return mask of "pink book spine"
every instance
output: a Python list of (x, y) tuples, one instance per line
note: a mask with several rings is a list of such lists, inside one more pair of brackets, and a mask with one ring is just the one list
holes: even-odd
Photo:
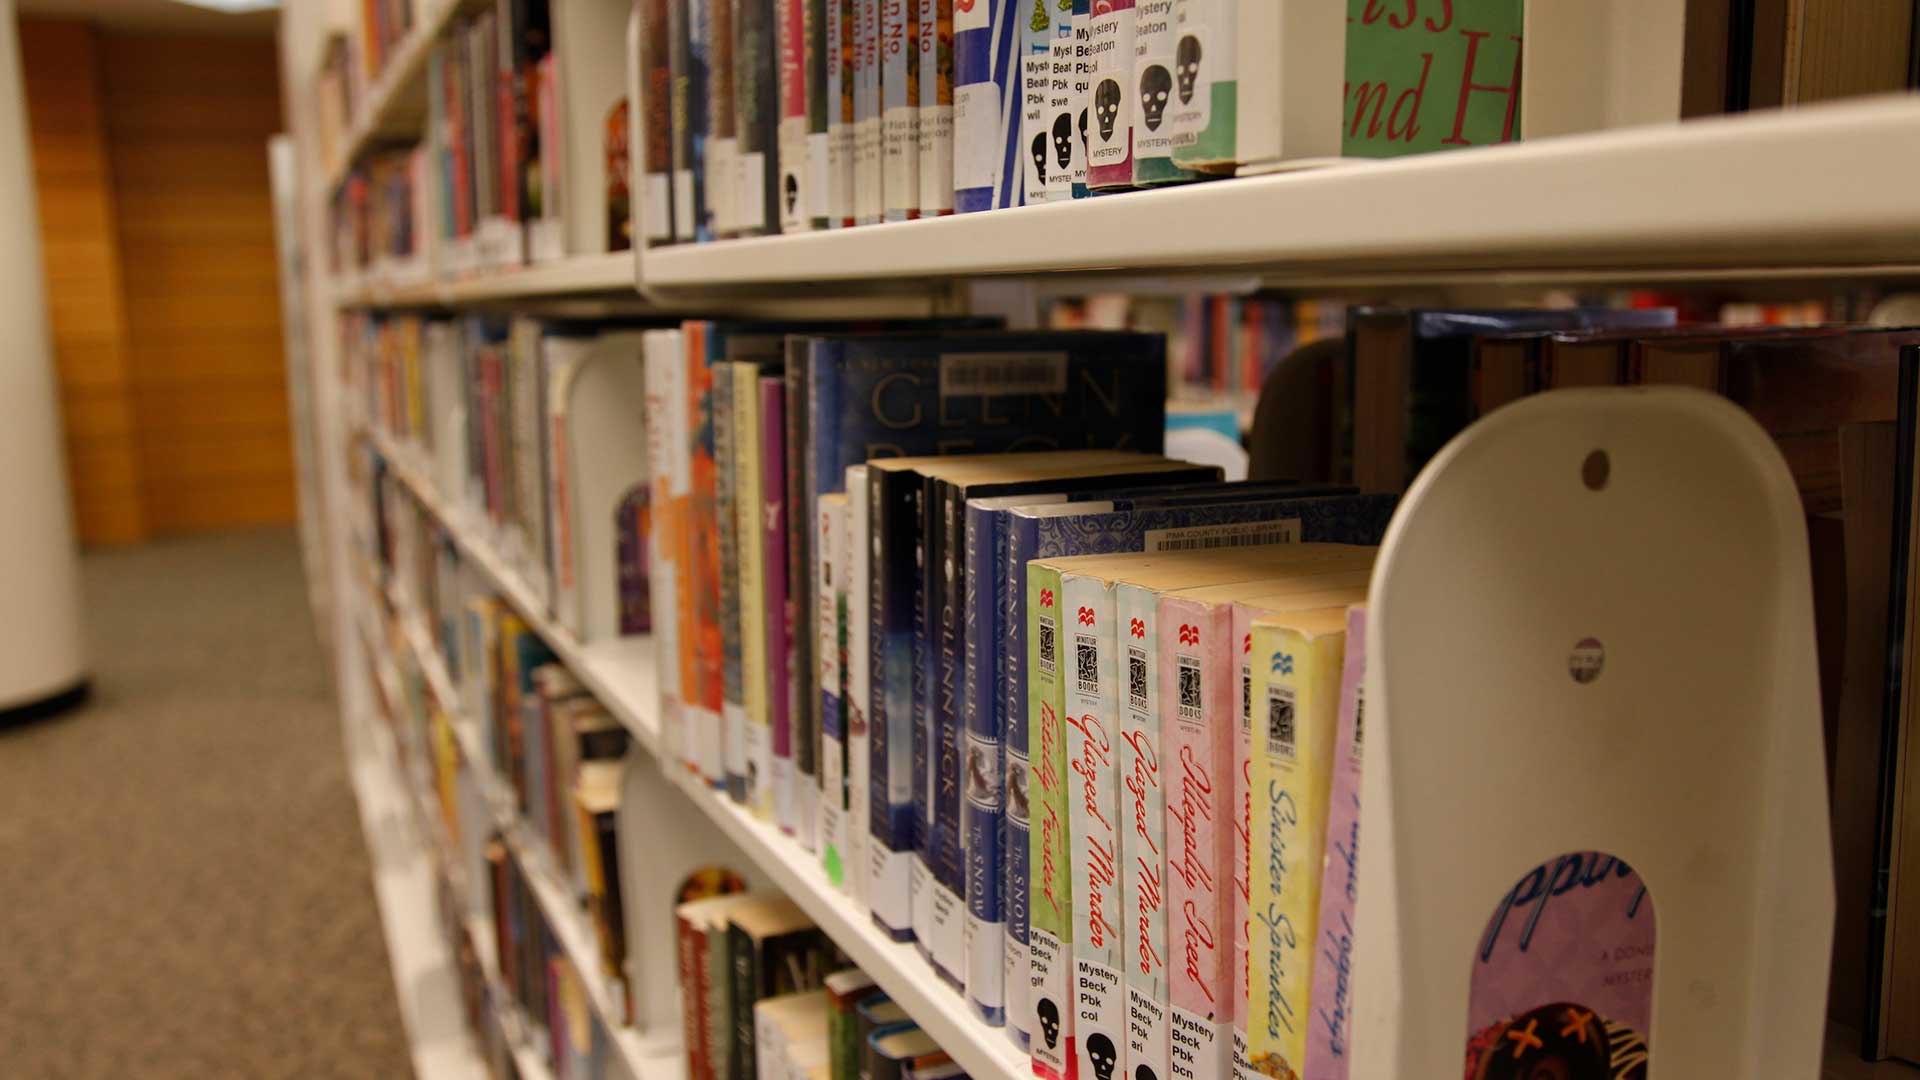
[(1366, 608), (1358, 605), (1349, 608), (1335, 750), (1327, 820), (1326, 867), (1319, 914), (1319, 940), (1314, 952), (1304, 1076), (1316, 1080), (1345, 1080), (1349, 1073), (1351, 1022), (1351, 956), (1354, 943), (1353, 920), (1357, 895), (1357, 846), (1359, 837), (1362, 752), (1362, 685), (1364, 680)]
[(1225, 610), (1165, 597), (1159, 608), (1159, 690), (1163, 722), (1162, 747), (1165, 769), (1168, 860), (1168, 927), (1172, 1070), (1175, 1076), (1225, 1077), (1229, 1060), (1233, 989), (1229, 920), (1232, 915), (1230, 860), (1234, 851), (1231, 839), (1233, 740), (1234, 696), (1228, 640), (1230, 621)]
[(1233, 985), (1235, 989), (1233, 1016), (1233, 1066), (1236, 1079), (1254, 1076), (1248, 1058), (1247, 1024), (1251, 990), (1248, 934), (1250, 917), (1251, 723), (1249, 711), (1251, 696), (1251, 622), (1262, 612), (1237, 604), (1231, 605), (1231, 641), (1233, 653), (1234, 812), (1233, 837)]

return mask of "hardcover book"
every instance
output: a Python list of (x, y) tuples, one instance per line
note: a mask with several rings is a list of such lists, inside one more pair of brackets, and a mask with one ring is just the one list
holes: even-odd
[[(720, 632), (722, 647), (722, 726), (720, 735), (727, 793), (737, 803), (748, 805), (749, 725), (745, 668), (744, 610), (742, 605), (743, 553), (741, 495), (744, 470), (740, 460), (741, 424), (735, 400), (738, 384), (733, 374), (736, 363), (723, 360), (714, 363), (716, 497), (720, 564), (719, 591)], [(708, 331), (716, 351), (724, 355), (724, 340), (717, 326)]]
[(803, 0), (804, 65), (803, 82), (806, 118), (805, 158), (806, 162), (802, 201), (809, 228), (827, 229), (831, 212), (828, 180), (829, 168), (829, 119), (838, 95), (829, 96), (829, 10), (837, 15), (839, 0)]
[(955, 23), (954, 0), (915, 0), (917, 11), (914, 58), (918, 67), (917, 96), (918, 117), (916, 133), (919, 182), (918, 206), (921, 216), (939, 216), (953, 213), (955, 196), (954, 151), (954, 97), (955, 81), (954, 52)]
[(1368, 0), (1348, 0), (1343, 154), (1354, 157), (1386, 157), (1510, 141), (1520, 136), (1523, 17), (1523, 0), (1501, 0), (1398, 12)]
[(1354, 605), (1347, 609), (1347, 625), (1325, 843), (1325, 868), (1312, 963), (1304, 1075), (1327, 1080), (1346, 1080), (1350, 1069), (1353, 1001), (1351, 975), (1358, 877), (1360, 773), (1363, 761), (1365, 648), (1366, 606)]
[(953, 129), (954, 209), (960, 213), (1010, 207), (1024, 203), (1020, 105), (1022, 92), (1020, 28), (1025, 10), (1020, 0), (975, 0), (954, 10), (954, 84)]
[(706, 145), (707, 204), (714, 218), (714, 236), (723, 238), (739, 235), (741, 216), (736, 189), (739, 179), (739, 143), (736, 92), (736, 0), (706, 0), (708, 7), (708, 116), (711, 135)]
[[(639, 67), (645, 112), (641, 120), (646, 142), (641, 151), (639, 210), (644, 226), (646, 242), (651, 246), (678, 240), (672, 194), (673, 159), (672, 86), (671, 55), (673, 40), (668, 12), (669, 0), (646, 0), (635, 7), (639, 17)], [(617, 126), (609, 125), (609, 136), (617, 136), (624, 144), (627, 128), (625, 106), (620, 107)], [(616, 181), (625, 193), (625, 169), (610, 173), (609, 181)], [(609, 250), (620, 250), (631, 243), (625, 244), (610, 244)], [(615, 217), (610, 213), (610, 229)]]
[(733, 361), (736, 482), (731, 508), (737, 512), (742, 694), (746, 716), (744, 754), (746, 807), (763, 821), (773, 821), (775, 788), (767, 648), (768, 620), (777, 614), (764, 606), (766, 564), (761, 439), (758, 392), (761, 377), (758, 364), (750, 361)]
[(778, 896), (746, 902), (730, 910), (729, 945), (733, 1015), (732, 1076), (737, 1080), (752, 1080), (759, 1075), (753, 1008), (760, 1000), (805, 990), (818, 989), (828, 973), (834, 949), (823, 933), (786, 897)]
[(808, 80), (807, 0), (776, 0), (775, 15), (777, 20), (778, 114), (777, 147), (778, 180), (776, 193), (780, 231), (786, 234), (813, 229), (811, 177), (809, 166), (810, 119), (808, 111)]
[[(868, 714), (872, 701), (871, 656), (871, 554), (866, 475), (865, 464), (847, 468), (844, 475), (848, 508), (845, 540), (846, 638), (842, 698), (847, 727), (848, 889), (858, 907), (871, 911), (872, 862), (876, 854), (870, 841), (873, 823), (873, 765), (886, 748), (874, 746)], [(896, 918), (904, 921), (908, 916), (901, 912)]]
[(1328, 794), (1331, 782), (1347, 611), (1342, 607), (1256, 618), (1251, 627), (1254, 674), (1251, 705), (1261, 718), (1253, 743), (1250, 788), (1254, 795), (1250, 830), (1251, 870), (1250, 889), (1248, 1059), (1255, 1075), (1299, 1075), (1305, 1063), (1308, 1026), (1314, 1004), (1308, 996), (1323, 880)]
[(781, 183), (778, 142), (780, 100), (778, 90), (780, 64), (776, 46), (776, 0), (733, 0), (735, 21), (735, 98), (737, 110), (738, 155), (734, 197), (739, 236), (754, 236), (778, 232), (781, 219)]
[(719, 782), (724, 776), (722, 716), (721, 568), (719, 545), (720, 510), (717, 487), (718, 477), (714, 459), (716, 422), (713, 369), (709, 357), (709, 323), (683, 323), (688, 400), (689, 486), (687, 567), (682, 572), (682, 693), (689, 710), (685, 720), (700, 769), (710, 782)]
[[(762, 556), (764, 560), (762, 605), (766, 615), (764, 661), (767, 668), (766, 699), (772, 745), (774, 819), (788, 835), (796, 835), (810, 851), (814, 843), (813, 824), (819, 791), (810, 767), (806, 777), (796, 777), (795, 764), (798, 755), (789, 705), (787, 536), (789, 531), (785, 494), (784, 379), (777, 375), (759, 377), (760, 419)], [(807, 756), (811, 766), (812, 746), (809, 737)]]
[(830, 1074), (835, 1080), (845, 1077), (857, 1077), (863, 1053), (864, 1042), (859, 1035), (859, 1019), (855, 1011), (859, 1001), (873, 993), (875, 985), (871, 977), (856, 968), (849, 968), (829, 974), (822, 982), (828, 997), (828, 1012), (827, 1016)]
[(829, 226), (833, 228), (851, 227), (855, 222), (854, 202), (856, 53), (854, 0), (825, 0), (826, 32), (826, 107), (828, 112), (827, 171), (826, 183)]
[(903, 1080), (920, 1074), (925, 1070), (950, 1063), (950, 1058), (918, 1025), (909, 1022), (875, 1030), (869, 1037), (866, 1067), (861, 1074), (863, 1080)]
[(676, 240), (683, 242), (711, 240), (713, 233), (706, 176), (709, 94), (707, 70), (710, 0), (668, 0), (670, 81), (672, 192)]

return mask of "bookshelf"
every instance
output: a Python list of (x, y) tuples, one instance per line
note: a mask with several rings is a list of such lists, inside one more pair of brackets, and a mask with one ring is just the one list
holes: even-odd
[[(334, 312), (456, 308), (523, 310), (558, 301), (619, 301), (632, 310), (773, 318), (951, 314), (988, 310), (987, 292), (1033, 311), (1037, 299), (1085, 289), (1164, 289), (1168, 283), (1380, 292), (1467, 283), (1525, 288), (1580, 283), (1920, 280), (1920, 209), (1908, 179), (1920, 171), (1920, 98), (1902, 96), (1553, 138), (1467, 152), (1356, 162), (1049, 205), (839, 230), (607, 252), (583, 250), (522, 266), (452, 269), (443, 261), (332, 278), (322, 269), (307, 283), (317, 358), (338, 361)], [(347, 568), (349, 492), (340, 462), (363, 439), (487, 581), (661, 767), (667, 789), (724, 837), (766, 882), (790, 897), (975, 1077), (1011, 1080), (1030, 1071), (1003, 1031), (980, 1023), (930, 972), (912, 946), (893, 943), (825, 877), (814, 855), (681, 769), (660, 715), (652, 638), (584, 642), (557, 623), (486, 521), (436, 486), (421, 452), (357, 421), (331, 362), (315, 362), (337, 613), (334, 623), (378, 651), (399, 641), (450, 713), (459, 698), (423, 621), (406, 596), (389, 598), (400, 633), (369, 630), (369, 590)], [(633, 1078), (667, 1080), (684, 1074), (677, 1031), (637, 1031), (617, 1023), (614, 991), (599, 977), (595, 937), (548, 854), (513, 811), (505, 780), (493, 774), (476, 718), (454, 717), (461, 754), (484, 788), (490, 810)], [(366, 91), (334, 158), (319, 160), (310, 109), (291, 112), (308, 167), (303, 209), (310, 246), (325, 249), (329, 197), (356, 160), (375, 148), (421, 138), (427, 115), (426, 69), (433, 42), (478, 0), (415, 0), (419, 20)], [(627, 9), (615, 0), (553, 0), (556, 19), (605, 28)], [(417, 884), (420, 897), (381, 887), (389, 935), (413, 935), (406, 908), (432, 903), (431, 888)], [(389, 790), (409, 782), (391, 768), (355, 765), (363, 809), (405, 796), (362, 780), (375, 772)], [(595, 70), (633, 63), (629, 42), (593, 41)], [(419, 1066), (422, 1075), (464, 1075), (437, 1056)], [(417, 1054), (460, 1056), (415, 1034)], [(577, 218), (566, 223), (570, 241), (592, 234)], [(431, 828), (413, 838), (430, 861)], [(343, 660), (342, 684), (364, 678)], [(570, 115), (569, 129), (600, 120)]]

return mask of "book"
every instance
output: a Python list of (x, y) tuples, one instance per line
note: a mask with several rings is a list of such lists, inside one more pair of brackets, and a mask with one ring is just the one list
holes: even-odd
[[(736, 400), (739, 384), (734, 373), (736, 367), (750, 369), (750, 365), (715, 358), (713, 367), (715, 427), (714, 432), (719, 569), (718, 586), (719, 630), (722, 654), (722, 698), (720, 742), (726, 789), (735, 803), (750, 805), (748, 778), (750, 763), (748, 687), (745, 665), (745, 608), (742, 603), (745, 572), (742, 494), (746, 469), (741, 459), (743, 423)], [(718, 327), (708, 326), (709, 356), (725, 357), (725, 345)]]
[(1301, 1075), (1346, 1080), (1349, 1070), (1354, 1004), (1351, 977), (1358, 878), (1360, 772), (1363, 762), (1366, 607), (1356, 604), (1348, 608), (1325, 838), (1325, 867), (1316, 932), (1310, 961), (1312, 973), (1308, 999), (1306, 1056)]
[(1079, 145), (1074, 124), (1082, 101), (1074, 92), (1075, 82), (1074, 0), (1041, 0), (1051, 4), (1045, 29), (1049, 68), (1044, 88), (1045, 98), (1044, 128), (1048, 153), (1044, 171), (1045, 201), (1060, 201), (1072, 198), (1074, 176), (1084, 167), (1084, 148)]
[(854, 64), (854, 109), (852, 201), (855, 224), (875, 224), (885, 219), (885, 155), (886, 149), (881, 76), (882, 31), (881, 27), (883, 0), (852, 0)]
[(734, 71), (738, 146), (734, 200), (738, 236), (755, 236), (778, 232), (782, 207), (778, 141), (780, 99), (778, 92), (780, 63), (776, 43), (776, 0), (733, 0), (735, 42)]
[(721, 518), (715, 455), (716, 430), (715, 373), (709, 357), (710, 324), (689, 321), (682, 327), (688, 399), (689, 495), (686, 518), (687, 564), (680, 576), (682, 691), (687, 708), (685, 723), (700, 773), (711, 783), (720, 783), (725, 777), (727, 739), (722, 725), (723, 663), (720, 604), (722, 579), (719, 540)]
[[(1031, 648), (1028, 729), (1031, 777), (1021, 785), (1028, 789), (1030, 814), (1028, 947), (1030, 952), (1029, 995), (1034, 1014), (1031, 1048), (1034, 1073), (1045, 1080), (1062, 1080), (1074, 1074), (1076, 1014), (1070, 969), (1073, 934), (1072, 877), (1068, 869), (1068, 802), (1064, 732), (1060, 719), (1060, 672), (1057, 641), (1063, 602), (1059, 594), (1059, 571), (1041, 563), (1028, 569), (1027, 585)], [(1009, 788), (1018, 782), (1010, 775)]]
[(753, 1009), (757, 1060), (756, 1080), (788, 1080), (791, 1068), (790, 1056), (794, 1048), (813, 1042), (824, 1044), (823, 1035), (828, 1017), (828, 996), (823, 989), (811, 989), (765, 998), (756, 1003)]
[(683, 1042), (686, 1048), (688, 1080), (721, 1080), (729, 1075), (729, 1039), (715, 1037), (717, 1033), (730, 1032), (730, 964), (725, 933), (729, 911), (750, 899), (743, 894), (730, 894), (686, 902), (675, 908), (679, 962)]
[(879, 78), (884, 169), (882, 183), (884, 221), (910, 220), (919, 217), (919, 174), (918, 133), (919, 69), (915, 46), (918, 32), (919, 0), (879, 0)]
[(1473, 954), (1467, 1030), (1466, 1076), (1525, 1075), (1541, 1061), (1552, 1061), (1569, 1075), (1624, 1076), (1645, 1075), (1656, 956), (1656, 911), (1643, 883), (1628, 864), (1606, 853), (1580, 852), (1561, 855), (1527, 871), (1495, 906)]
[[(644, 109), (641, 128), (645, 134), (645, 145), (640, 149), (639, 212), (643, 227), (643, 239), (650, 247), (678, 240), (676, 212), (673, 203), (673, 102), (671, 54), (674, 42), (666, 0), (646, 0), (635, 7), (638, 20), (639, 71)], [(626, 135), (626, 102), (617, 105), (618, 121), (608, 125), (610, 156), (614, 137), (624, 146)], [(609, 170), (609, 183), (618, 183), (624, 195), (625, 176), (623, 171)], [(609, 250), (621, 250), (631, 245), (609, 243)], [(610, 230), (618, 217), (609, 213)]]
[(931, 1037), (916, 1024), (909, 1022), (878, 1029), (868, 1037), (867, 1063), (861, 1080), (905, 1080), (908, 1075), (928, 1067), (946, 1064), (951, 1060)]
[(902, 1007), (885, 994), (877, 992), (860, 999), (855, 1007), (856, 1034), (859, 1063), (856, 1067), (856, 1075), (865, 1076), (864, 1070), (868, 1067), (868, 1052), (871, 1036), (877, 1031), (904, 1024), (910, 1023), (910, 1018)]
[(979, 0), (954, 10), (954, 68), (953, 139), (954, 208), (959, 214), (1020, 205), (1024, 202), (1020, 107), (1022, 92), (1020, 53), (1023, 6), (1018, 0)]
[(1364, 491), (1402, 491), (1428, 459), (1470, 422), (1473, 408), (1472, 342), (1483, 335), (1606, 327), (1656, 328), (1673, 324), (1673, 310), (1613, 311), (1599, 308), (1454, 310), (1450, 311), (1358, 307), (1351, 312), (1348, 367), (1353, 374), (1353, 479)]
[(1175, 126), (1168, 111), (1175, 106), (1175, 78), (1179, 32), (1176, 0), (1135, 0), (1133, 33), (1134, 59), (1133, 74), (1123, 87), (1127, 101), (1138, 104), (1132, 115), (1132, 184), (1146, 186), (1188, 181), (1203, 175), (1176, 165), (1172, 157)]
[(1176, 0), (1174, 11), (1179, 36), (1175, 48), (1175, 91), (1169, 119), (1172, 130), (1172, 157), (1177, 166), (1230, 175), (1236, 160), (1237, 104), (1236, 56), (1239, 25), (1237, 0)]
[(844, 552), (847, 523), (847, 496), (842, 492), (821, 496), (815, 529), (817, 562), (814, 595), (817, 599), (811, 629), (814, 635), (821, 700), (822, 751), (819, 764), (819, 803), (817, 847), (825, 873), (833, 886), (847, 890), (851, 851), (848, 834), (847, 773), (848, 744), (842, 666), (845, 637), (844, 609), (847, 602), (844, 575), (848, 564)]
[(1134, 169), (1132, 158), (1135, 88), (1134, 82), (1136, 13), (1134, 0), (1103, 0), (1091, 5), (1087, 51), (1091, 88), (1089, 95), (1092, 115), (1087, 154), (1087, 186), (1095, 190), (1117, 190), (1132, 186)]
[(827, 184), (828, 223), (831, 228), (850, 228), (855, 222), (854, 210), (856, 53), (854, 0), (825, 0), (826, 30), (826, 106), (828, 111)]
[(939, 216), (953, 213), (955, 200), (954, 113), (955, 69), (954, 65), (955, 17), (953, 0), (914, 0), (917, 6), (914, 61), (917, 66), (916, 102), (917, 108), (916, 146), (919, 187), (917, 202), (921, 216)]
[(595, 931), (601, 970), (598, 975), (619, 989), (619, 997), (623, 1004), (632, 999), (626, 988), (627, 940), (615, 819), (619, 805), (625, 765), (618, 761), (591, 761), (581, 764), (574, 796), (577, 807), (588, 890), (588, 912)]
[(739, 235), (742, 213), (737, 192), (740, 174), (736, 75), (737, 71), (736, 32), (737, 0), (708, 0), (708, 117), (710, 134), (706, 144), (705, 166), (708, 189), (706, 200), (714, 219), (713, 236), (723, 238)]
[[(785, 706), (794, 732), (797, 782), (815, 790), (801, 795), (823, 805), (821, 767), (826, 751), (825, 685), (819, 681), (815, 626), (821, 597), (817, 581), (821, 567), (816, 524), (818, 509), (807, 485), (807, 451), (811, 438), (805, 390), (808, 341), (802, 334), (788, 334), (783, 337), (782, 404), (782, 496), (789, 526), (784, 541), (787, 565), (787, 594), (783, 612), (788, 637), (783, 670), (787, 689)], [(837, 826), (845, 821), (843, 800), (833, 807)], [(826, 852), (820, 837), (808, 837), (814, 851)], [(817, 813), (812, 819), (815, 832), (821, 832)], [(838, 765), (844, 777), (844, 752)], [(835, 703), (840, 700), (837, 685), (833, 691)]]
[(875, 985), (871, 977), (855, 967), (829, 974), (822, 982), (828, 998), (827, 1020), (830, 1061), (830, 1075), (836, 1080), (857, 1077), (863, 1054), (864, 1042), (859, 1033), (859, 1019), (855, 1012), (859, 1001), (873, 993)]
[(1348, 0), (1342, 154), (1352, 157), (1389, 157), (1519, 139), (1521, 128), (1523, 5), (1521, 0), (1507, 0), (1428, 11), (1392, 12), (1383, 6)]
[(1020, 144), (1023, 148), (1024, 202), (1031, 204), (1043, 203), (1053, 198), (1050, 176), (1067, 168), (1068, 146), (1055, 135), (1056, 111), (1052, 93), (1054, 43), (1063, 30), (1070, 34), (1071, 0), (1036, 0), (1017, 9), (1014, 16), (1020, 20), (1021, 92)]
[(804, 990), (817, 989), (828, 972), (833, 946), (801, 910), (783, 895), (749, 901), (731, 909), (728, 936), (731, 967), (733, 1043), (732, 1076), (746, 1079), (759, 1075), (753, 1007), (763, 999)]
[(1091, 101), (1091, 77), (1092, 65), (1090, 49), (1091, 25), (1091, 0), (1074, 0), (1071, 18), (1072, 38), (1072, 68), (1069, 86), (1069, 108), (1074, 115), (1078, 138), (1072, 145), (1071, 176), (1071, 197), (1082, 198), (1088, 195), (1087, 179)]
[(676, 239), (682, 242), (705, 241), (713, 238), (712, 210), (706, 173), (710, 105), (708, 79), (710, 0), (669, 0), (668, 15), (672, 40), (670, 45), (673, 194)]
[(847, 845), (849, 852), (848, 891), (859, 908), (871, 910), (870, 893), (874, 796), (872, 767), (876, 757), (868, 714), (871, 704), (871, 552), (865, 464), (848, 467), (844, 473), (847, 504), (845, 544), (845, 650), (842, 701), (847, 727)]
[(743, 751), (745, 805), (760, 820), (773, 821), (775, 787), (767, 647), (769, 619), (775, 615), (764, 604), (766, 565), (759, 389), (761, 368), (752, 361), (732, 361), (730, 365), (734, 381), (733, 400), (736, 476), (732, 509), (737, 513), (737, 575), (740, 603), (741, 679), (745, 721)]
[(805, 99), (806, 125), (805, 153), (806, 167), (802, 202), (810, 229), (828, 228), (831, 210), (828, 180), (829, 164), (829, 125), (834, 96), (829, 96), (829, 56), (830, 8), (837, 15), (839, 0), (803, 0), (804, 65), (802, 81)]
[(762, 557), (765, 561), (762, 607), (766, 613), (763, 653), (767, 674), (766, 698), (772, 748), (772, 796), (775, 820), (788, 835), (796, 835), (811, 850), (818, 799), (817, 773), (810, 727), (801, 724), (798, 739), (788, 697), (788, 588), (786, 546), (789, 528), (785, 498), (786, 489), (784, 379), (777, 375), (759, 377), (761, 474)]
[(776, 0), (774, 13), (777, 24), (777, 85), (778, 119), (776, 148), (778, 171), (777, 196), (779, 230), (784, 233), (806, 231), (814, 228), (812, 178), (809, 166), (810, 119), (808, 107), (809, 48), (807, 0)]
[(1250, 788), (1254, 795), (1250, 828), (1250, 885), (1248, 1058), (1258, 1075), (1298, 1075), (1307, 1057), (1308, 1027), (1315, 1003), (1309, 998), (1323, 880), (1329, 794), (1332, 781), (1347, 615), (1341, 606), (1258, 618), (1250, 629), (1254, 676), (1251, 705), (1263, 719), (1253, 743)]

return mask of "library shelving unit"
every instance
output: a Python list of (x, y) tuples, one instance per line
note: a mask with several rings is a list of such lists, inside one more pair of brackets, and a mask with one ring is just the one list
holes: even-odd
[[(469, 0), (415, 0), (416, 24), (368, 86), (331, 159), (324, 159), (310, 90), (325, 35), (352, 29), (327, 22), (334, 6), (292, 4), (283, 36), (290, 122), (299, 148), (305, 299), (311, 328), (325, 528), (330, 622), (356, 789), (376, 855), (378, 895), (421, 1076), (459, 1075), (478, 1064), (447, 1032), (459, 1015), (445, 957), (418, 945), (435, 936), (420, 908), (432, 902), (432, 820), (392, 762), (370, 704), (395, 652), (410, 653), (443, 704), (460, 700), (417, 610), (364, 580), (346, 463), (351, 447), (370, 444), (423, 509), (659, 765), (652, 785), (684, 818), (702, 820), (756, 876), (792, 898), (975, 1078), (1011, 1080), (1029, 1071), (1003, 1032), (976, 1021), (960, 997), (932, 978), (912, 947), (888, 941), (800, 846), (685, 773), (664, 746), (650, 638), (582, 641), (558, 623), (478, 515), (436, 484), (419, 451), (369, 427), (340, 381), (342, 345), (331, 314), (344, 309), (503, 307), (577, 297), (617, 297), (663, 310), (820, 315), (904, 310), (967, 311), (971, 298), (1059, 290), (1065, 278), (1115, 286), (1168, 275), (1324, 290), (1418, 288), (1463, 281), (1521, 288), (1564, 284), (1920, 278), (1920, 97), (1899, 97), (1558, 137), (1500, 147), (1251, 177), (1044, 206), (850, 229), (609, 253), (589, 241), (605, 221), (567, 223), (568, 250), (549, 261), (451, 275), (430, 264), (355, 278), (327, 271), (329, 200), (348, 167), (372, 148), (420, 138), (426, 121), (428, 52)], [(488, 791), (487, 802), (616, 1042), (618, 1059), (637, 1080), (683, 1076), (677, 1023), (636, 1030), (615, 1023), (611, 991), (600, 983), (592, 931), (491, 773), (473, 717), (454, 718), (461, 751)], [(621, 0), (553, 0), (557, 47), (582, 76), (627, 86), (627, 5)], [(537, 1056), (521, 1045), (522, 1075), (542, 1075)], [(601, 123), (599, 112), (566, 118), (570, 132)], [(589, 161), (585, 147), (568, 147), (569, 164)]]

